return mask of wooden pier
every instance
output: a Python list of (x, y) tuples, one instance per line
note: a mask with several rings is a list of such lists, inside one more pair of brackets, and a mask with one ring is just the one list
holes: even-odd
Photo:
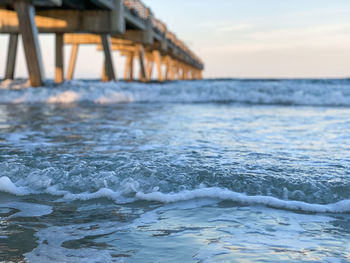
[[(14, 77), (18, 40), (19, 35), (22, 37), (30, 83), (34, 87), (43, 85), (45, 77), (38, 37), (40, 33), (46, 34), (48, 33), (55, 34), (55, 83), (62, 83), (66, 79), (71, 80), (74, 75), (76, 62), (80, 45), (96, 45), (96, 50), (104, 53), (101, 81), (117, 80), (112, 55), (113, 50), (126, 57), (124, 80), (134, 81), (134, 63), (136, 59), (140, 69), (138, 76), (139, 81), (146, 82), (151, 80), (154, 67), (157, 73), (158, 81), (189, 80), (202, 78), (203, 63), (175, 34), (170, 31), (164, 23), (155, 17), (150, 8), (147, 7), (139, 0), (0, 0), (0, 33), (9, 34), (9, 40), (5, 79), (13, 79)], [(64, 59), (64, 45), (73, 45), (67, 75), (65, 79)]]

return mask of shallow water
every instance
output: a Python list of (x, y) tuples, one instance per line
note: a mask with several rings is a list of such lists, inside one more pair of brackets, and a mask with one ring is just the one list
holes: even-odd
[(347, 132), (350, 128), (350, 80), (308, 80), (268, 81), (226, 80), (222, 81), (203, 81), (156, 84), (102, 83), (91, 81), (74, 81), (58, 87), (11, 89), (3, 84), (0, 96), (0, 261), (57, 262), (338, 262), (350, 262), (350, 136)]

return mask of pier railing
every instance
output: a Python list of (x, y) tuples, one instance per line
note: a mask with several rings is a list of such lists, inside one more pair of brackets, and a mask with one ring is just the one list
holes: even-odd
[(160, 20), (154, 17), (152, 17), (152, 25), (154, 30), (159, 34), (164, 35), (166, 33), (167, 29), (166, 25)]
[(124, 5), (130, 13), (131, 13), (144, 21), (146, 21), (149, 19), (150, 15), (150, 10), (139, 0), (124, 0)]
[(167, 31), (166, 34), (166, 38), (174, 44), (176, 43), (176, 35), (170, 31)]

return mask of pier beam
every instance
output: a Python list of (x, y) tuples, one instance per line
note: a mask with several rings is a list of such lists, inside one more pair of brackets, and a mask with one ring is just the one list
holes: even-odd
[(44, 71), (43, 67), (41, 54), (38, 37), (38, 31), (35, 22), (35, 10), (33, 6), (30, 1), (24, 0), (14, 0), (14, 8), (17, 13), (19, 24), (19, 31), (22, 36), (23, 43), (29, 76), (31, 86), (36, 87), (43, 85), (44, 75)]
[(116, 80), (114, 69), (112, 56), (111, 47), (110, 35), (106, 34), (102, 34), (101, 37), (101, 41), (105, 57), (104, 64), (104, 66), (102, 76), (102, 81), (107, 81)]
[(110, 18), (111, 23), (111, 27), (113, 32), (117, 32), (120, 34), (124, 34), (126, 31), (126, 26), (125, 17), (124, 12), (125, 14), (124, 7), (125, 9), (123, 0), (114, 0), (114, 8), (112, 11), (111, 20)]
[(8, 53), (6, 67), (5, 75), (5, 79), (14, 79), (15, 68), (16, 62), (17, 51), (18, 41), (18, 34), (16, 33), (12, 33), (14, 34), (10, 34), (9, 41), (8, 49)]
[(56, 33), (56, 42), (55, 40), (56, 48), (56, 52), (55, 64), (56, 62), (55, 69), (55, 78), (54, 82), (57, 84), (63, 83), (64, 79), (64, 34), (62, 33)]
[(154, 42), (154, 41), (153, 23), (152, 22), (153, 18), (153, 14), (149, 7), (148, 9), (147, 7), (146, 12), (148, 15), (148, 20), (146, 22), (146, 29), (145, 31), (143, 43), (146, 44), (153, 44)]
[(72, 80), (73, 78), (76, 64), (77, 56), (79, 45), (80, 44), (73, 44), (72, 47), (70, 60), (69, 65), (67, 77), (67, 80)]

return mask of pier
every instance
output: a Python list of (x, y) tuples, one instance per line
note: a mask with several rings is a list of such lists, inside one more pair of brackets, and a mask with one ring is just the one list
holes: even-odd
[[(30, 85), (34, 87), (42, 86), (45, 80), (45, 76), (39, 42), (39, 34), (55, 34), (55, 83), (59, 84), (74, 77), (78, 53), (80, 45), (96, 45), (96, 52), (104, 52), (104, 63), (101, 70), (101, 81), (112, 81), (118, 79), (114, 66), (112, 52), (118, 51), (121, 55), (126, 57), (125, 69), (123, 79), (129, 81), (137, 80), (144, 82), (151, 81), (153, 71), (156, 71), (158, 81), (188, 80), (201, 79), (204, 65), (199, 57), (167, 27), (165, 23), (156, 18), (151, 9), (138, 0), (4, 0), (0, 0), (0, 34), (10, 34), (9, 41), (5, 75), (5, 79), (14, 79), (15, 65), (19, 35), (23, 41), (24, 50), (29, 77)], [(64, 67), (64, 45), (71, 45), (72, 49), (67, 73)], [(134, 66), (135, 62), (139, 64), (140, 71), (138, 77), (134, 80)]]

